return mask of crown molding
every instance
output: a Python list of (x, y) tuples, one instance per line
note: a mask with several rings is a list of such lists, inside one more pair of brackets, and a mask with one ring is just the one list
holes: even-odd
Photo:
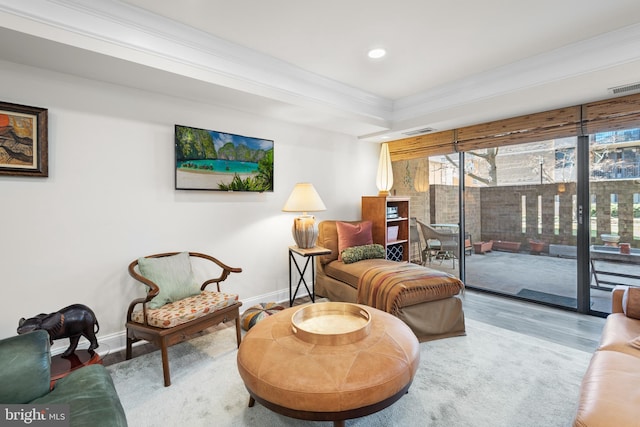
[[(180, 85), (188, 81), (195, 83), (189, 87), (228, 89), (252, 96), (266, 109), (265, 100), (274, 100), (277, 118), (321, 127), (351, 134), (364, 138), (400, 132), (417, 127), (434, 126), (439, 119), (444, 126), (443, 115), (454, 117), (458, 122), (468, 120), (484, 104), (517, 97), (521, 93), (538, 90), (546, 85), (562, 85), (564, 81), (633, 62), (640, 64), (640, 23), (585, 40), (394, 101), (378, 96), (307, 71), (280, 60), (117, 0), (0, 0), (0, 26), (13, 31), (67, 46), (81, 52), (89, 52), (143, 67), (149, 67), (175, 77), (165, 80), (176, 84), (155, 90), (181, 96)], [(611, 96), (604, 86), (580, 95), (603, 99)], [(203, 89), (199, 100), (216, 91)], [(154, 90), (152, 82), (144, 83), (144, 90)], [(139, 80), (154, 74), (140, 71)], [(531, 105), (528, 97), (520, 105)], [(84, 56), (78, 55), (75, 61), (82, 61)], [(209, 102), (217, 102), (214, 95)]]
[[(392, 115), (392, 123), (397, 124), (446, 109), (505, 95), (525, 89), (552, 83), (631, 62), (638, 61), (640, 49), (640, 23), (629, 26), (516, 62), (414, 95), (397, 100), (394, 104), (394, 111)], [(611, 95), (607, 93), (607, 87), (602, 87), (603, 98)]]
[(24, 33), (167, 71), (214, 84), (296, 105), (335, 111), (337, 115), (348, 115), (378, 126), (387, 127), (392, 111), (392, 101), (307, 71), (280, 60), (127, 4), (113, 0), (0, 0), (0, 26)]

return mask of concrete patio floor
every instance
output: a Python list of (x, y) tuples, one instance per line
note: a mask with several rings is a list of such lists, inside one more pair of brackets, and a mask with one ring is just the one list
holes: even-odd
[[(572, 258), (566, 258), (544, 255), (533, 255), (523, 252), (517, 253), (494, 251), (483, 254), (466, 255), (465, 261), (466, 267), (465, 285), (472, 287), (489, 290), (530, 299), (537, 299), (569, 307), (576, 307), (577, 260)], [(591, 288), (591, 310), (609, 313), (611, 310), (611, 291)], [(597, 261), (597, 269), (628, 274), (640, 275), (640, 267), (636, 265)], [(454, 270), (452, 260), (433, 260), (425, 266), (458, 275), (458, 262)], [(640, 285), (640, 280), (607, 277), (607, 280), (628, 284)], [(592, 285), (596, 285), (592, 277)], [(599, 276), (601, 281), (604, 276)]]

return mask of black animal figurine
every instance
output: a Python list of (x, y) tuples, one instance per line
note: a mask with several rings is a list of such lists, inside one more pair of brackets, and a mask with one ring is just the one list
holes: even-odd
[(54, 339), (69, 338), (70, 342), (70, 346), (61, 356), (68, 357), (75, 352), (81, 335), (91, 342), (88, 351), (92, 351), (98, 347), (98, 343), (95, 335), (99, 330), (99, 324), (93, 311), (87, 306), (80, 304), (74, 304), (53, 313), (47, 314), (42, 313), (29, 319), (21, 318), (17, 330), (17, 334), (23, 334), (34, 330), (43, 329), (49, 333), (51, 345)]

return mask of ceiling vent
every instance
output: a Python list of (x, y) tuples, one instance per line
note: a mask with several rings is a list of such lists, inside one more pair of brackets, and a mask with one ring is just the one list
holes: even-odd
[(410, 136), (414, 136), (422, 134), (429, 133), (435, 131), (435, 129), (430, 127), (425, 127), (427, 128), (418, 129), (405, 132), (402, 133), (405, 135)]
[(636, 82), (631, 84), (620, 86), (609, 88), (608, 91), (614, 94), (618, 94), (623, 93), (635, 91), (640, 91), (640, 82)]

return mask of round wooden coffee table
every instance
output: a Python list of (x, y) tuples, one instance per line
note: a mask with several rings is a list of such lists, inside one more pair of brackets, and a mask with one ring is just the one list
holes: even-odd
[[(300, 338), (292, 327), (292, 317), (301, 307), (290, 308), (267, 318), (256, 325), (247, 333), (240, 346), (237, 356), (238, 369), (250, 396), (249, 407), (256, 401), (279, 414), (299, 419), (319, 421), (333, 421), (335, 426), (343, 426), (345, 420), (365, 416), (386, 408), (404, 395), (408, 390), (419, 365), (419, 349), (418, 340), (408, 326), (394, 316), (373, 308), (350, 304), (365, 309), (370, 315), (370, 324), (367, 335), (350, 343), (316, 344)], [(313, 306), (318, 308), (322, 304), (340, 304), (336, 303), (318, 303)]]

